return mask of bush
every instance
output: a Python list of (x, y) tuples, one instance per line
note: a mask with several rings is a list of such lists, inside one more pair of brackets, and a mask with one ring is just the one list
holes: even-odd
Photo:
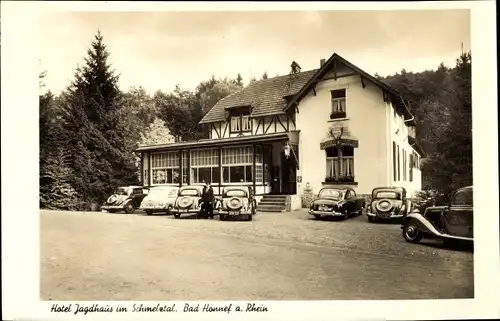
[(449, 199), (448, 195), (442, 193), (432, 189), (422, 190), (416, 193), (413, 201), (414, 209), (417, 209), (420, 213), (424, 213), (425, 209), (431, 206), (446, 205)]

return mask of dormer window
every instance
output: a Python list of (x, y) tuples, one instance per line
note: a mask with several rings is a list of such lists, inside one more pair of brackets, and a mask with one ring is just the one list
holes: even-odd
[(250, 132), (252, 128), (252, 125), (250, 117), (250, 113), (247, 111), (240, 111), (236, 112), (236, 111), (231, 113), (230, 124), (230, 129), (231, 133), (237, 133)]
[(339, 90), (335, 90), (331, 91), (331, 112), (330, 119), (335, 119), (346, 118), (346, 91), (345, 89), (341, 89)]

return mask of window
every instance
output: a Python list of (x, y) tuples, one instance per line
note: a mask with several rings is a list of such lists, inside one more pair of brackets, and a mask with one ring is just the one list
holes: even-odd
[(224, 196), (227, 197), (248, 197), (248, 195), (247, 191), (239, 189), (227, 189), (229, 190), (224, 190)]
[(355, 194), (354, 190), (347, 190), (345, 197), (346, 200), (349, 199), (356, 197), (356, 192)]
[(344, 89), (340, 89), (342, 90), (337, 90), (331, 91), (331, 112), (330, 119), (334, 119), (345, 118), (346, 116), (346, 90)]
[(396, 145), (397, 149), (397, 180), (400, 181), (401, 179), (401, 172), (400, 151), (399, 145)]
[(129, 195), (130, 191), (129, 189), (122, 187), (118, 187), (120, 188), (115, 189), (114, 194), (117, 195)]
[(238, 113), (234, 113), (231, 117), (230, 124), (230, 131), (233, 133), (249, 132), (252, 128), (252, 124), (249, 112), (242, 112)]
[(139, 195), (144, 194), (144, 192), (142, 188), (134, 188), (132, 194), (133, 195)]
[(409, 181), (412, 182), (413, 180), (413, 175), (414, 159), (414, 154), (412, 153), (410, 153), (409, 158)]
[(451, 205), (458, 206), (465, 206), (463, 205), (472, 206), (473, 204), (473, 193), (472, 189), (468, 188), (457, 192), (454, 196), (452, 200)]
[(204, 149), (202, 150), (193, 150), (191, 153), (191, 183), (219, 183), (220, 179), (218, 149)]
[(330, 189), (327, 188), (320, 190), (318, 197), (321, 198), (330, 198), (336, 200), (341, 200), (342, 198), (342, 193), (340, 190), (334, 189)]
[(180, 196), (198, 196), (200, 195), (200, 191), (196, 189), (192, 188), (186, 188), (188, 189), (184, 189), (179, 192)]
[(403, 181), (406, 181), (406, 150), (403, 149), (402, 151), (403, 163)]
[(400, 199), (398, 193), (394, 192), (387, 191), (377, 192), (376, 197), (378, 199), (395, 199), (399, 200)]
[[(228, 148), (222, 149), (222, 177), (224, 183), (253, 182), (253, 172), (252, 168), (253, 164), (253, 148), (249, 146), (244, 147)], [(260, 148), (256, 148), (256, 173), (255, 178), (256, 182), (261, 183), (263, 182), (263, 162), (262, 151)]]
[(393, 180), (396, 181), (397, 181), (397, 163), (396, 159), (397, 153), (396, 148), (396, 144), (397, 143), (393, 142), (393, 147), (392, 151), (393, 159)]
[(179, 164), (179, 152), (163, 152), (159, 153), (151, 153), (152, 161), (152, 184), (178, 184), (180, 179)]
[(340, 150), (334, 147), (328, 148), (326, 150), (326, 167), (327, 176), (329, 180), (342, 182), (354, 182), (354, 148), (349, 146), (342, 146)]

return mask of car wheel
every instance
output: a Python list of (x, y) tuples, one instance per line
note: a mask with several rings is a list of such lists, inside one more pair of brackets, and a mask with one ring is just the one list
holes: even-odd
[(342, 218), (342, 219), (346, 220), (345, 219), (349, 218), (350, 215), (347, 209), (345, 210), (344, 210)]
[(371, 216), (368, 216), (368, 220), (371, 224), (372, 223), (376, 222), (376, 218)]
[(418, 227), (415, 221), (414, 220), (410, 220), (403, 224), (403, 236), (407, 242), (414, 243), (418, 243), (423, 238), (423, 234), (420, 232)]
[(321, 216), (317, 214), (314, 214), (315, 219), (320, 219)]
[(152, 215), (152, 211), (149, 210), (147, 211), (146, 212), (147, 215)]
[(133, 203), (130, 202), (125, 205), (124, 209), (127, 214), (131, 214), (135, 211), (135, 207)]
[(247, 222), (248, 221), (252, 221), (253, 217), (253, 215), (252, 214), (248, 214)]
[(176, 219), (180, 218), (180, 214), (174, 214), (174, 218)]
[(219, 215), (219, 220), (224, 221), (225, 221), (226, 217), (226, 215), (222, 214)]

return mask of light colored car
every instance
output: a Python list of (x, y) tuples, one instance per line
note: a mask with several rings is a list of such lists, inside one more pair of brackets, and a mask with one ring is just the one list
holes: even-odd
[(201, 210), (201, 198), (203, 190), (203, 186), (193, 185), (187, 185), (189, 186), (184, 186), (179, 189), (177, 198), (171, 211), (175, 218), (179, 218), (183, 214), (200, 214)]
[(218, 202), (217, 210), (219, 215), (220, 220), (224, 220), (228, 217), (245, 217), (248, 222), (252, 220), (253, 215), (255, 215), (256, 207), (256, 202), (251, 188), (247, 186), (232, 186), (223, 188), (222, 196), (220, 202)]
[(149, 193), (143, 200), (140, 206), (140, 210), (146, 211), (146, 214), (150, 215), (154, 213), (163, 213), (170, 214), (171, 209), (174, 205), (179, 190), (179, 186), (157, 186), (150, 189)]

